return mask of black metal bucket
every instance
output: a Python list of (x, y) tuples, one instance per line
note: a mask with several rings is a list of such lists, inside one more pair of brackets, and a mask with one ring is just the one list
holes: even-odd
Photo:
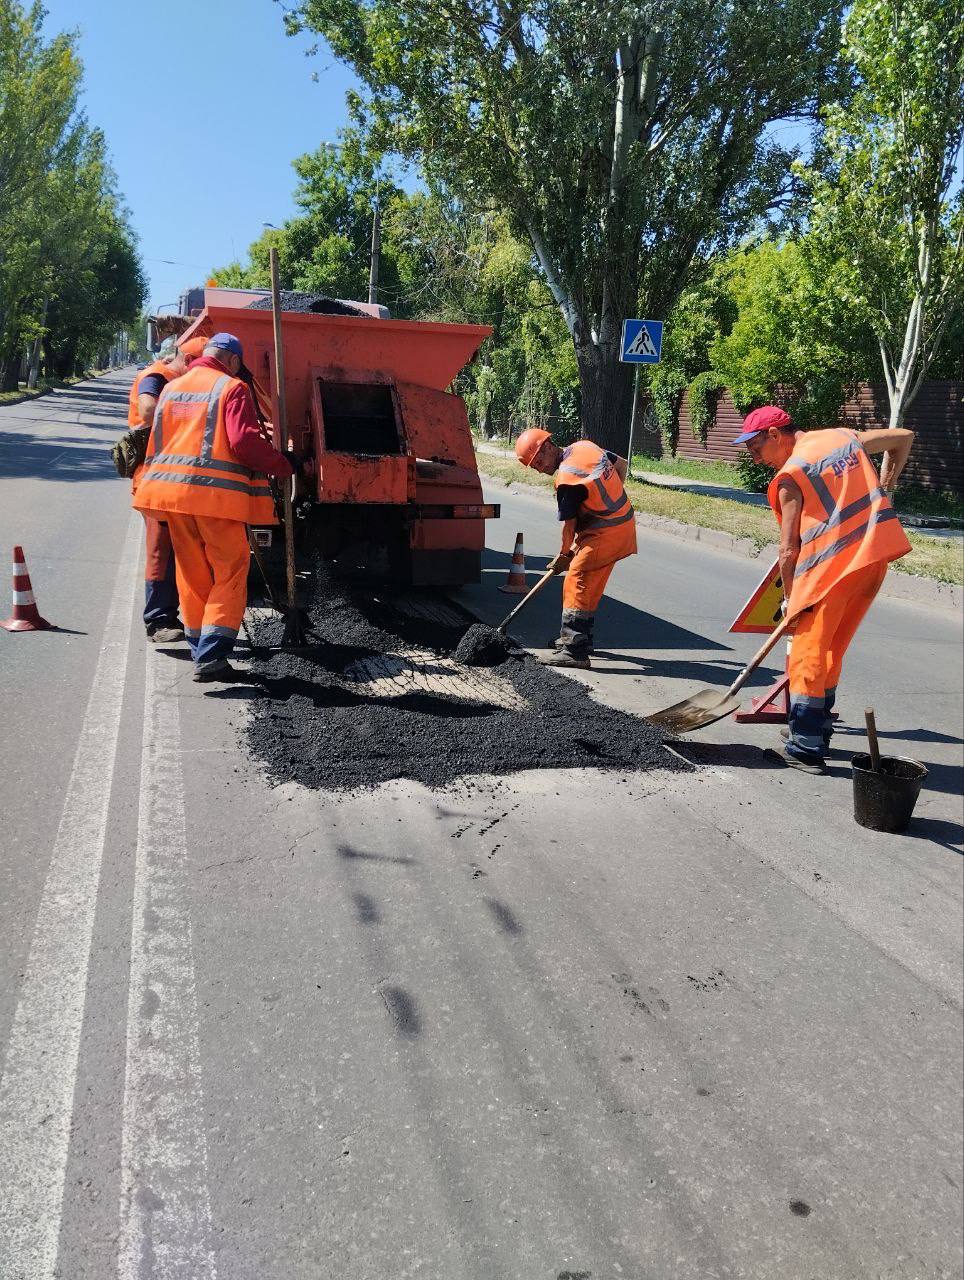
[(927, 770), (923, 764), (910, 758), (881, 756), (879, 774), (872, 771), (869, 753), (857, 753), (852, 758), (852, 768), (855, 820), (860, 825), (874, 830), (895, 833), (905, 830), (911, 819)]

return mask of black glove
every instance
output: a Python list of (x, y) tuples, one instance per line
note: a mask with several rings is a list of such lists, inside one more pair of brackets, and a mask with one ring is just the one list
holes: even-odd
[(303, 471), (305, 459), (304, 456), (293, 450), (282, 450), (281, 452), (291, 466), (295, 475), (299, 474)]

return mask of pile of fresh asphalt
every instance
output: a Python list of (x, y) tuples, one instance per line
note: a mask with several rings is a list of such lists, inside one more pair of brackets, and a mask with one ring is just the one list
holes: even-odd
[(473, 624), (467, 630), (454, 651), (453, 658), (460, 664), (470, 666), (496, 666), (506, 661), (510, 655), (511, 647), (504, 635), (497, 630), (481, 624)]
[[(407, 778), (436, 789), (478, 775), (504, 775), (527, 769), (589, 767), (621, 771), (686, 768), (685, 762), (665, 748), (665, 735), (641, 719), (594, 702), (583, 685), (538, 664), (530, 655), (515, 652), (492, 670), (492, 678), (508, 681), (528, 706), (524, 712), (499, 705), (415, 691), (388, 697), (338, 678), (354, 663), (388, 654), (421, 651), (430, 669), (433, 655), (449, 658), (472, 620), (446, 600), (441, 611), (404, 609), (414, 593), (351, 585), (335, 580), (320, 561), (315, 568), (309, 616), (320, 641), (316, 649), (302, 653), (258, 650), (257, 646), (280, 643), (282, 622), (258, 623), (251, 659), (245, 663), (245, 681), (252, 684), (252, 714), (244, 731), (251, 749), (275, 782), (295, 781), (307, 787), (337, 791), (374, 788), (392, 779)], [(474, 680), (491, 678), (485, 670), (474, 672)]]
[[(282, 290), (280, 294), (281, 308), (283, 312), (326, 314), (367, 318), (372, 318), (369, 312), (338, 299), (324, 295)], [(256, 299), (247, 305), (249, 309), (272, 310), (271, 296)]]

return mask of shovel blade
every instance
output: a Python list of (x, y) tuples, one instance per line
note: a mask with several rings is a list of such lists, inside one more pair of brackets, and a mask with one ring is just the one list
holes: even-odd
[(739, 708), (740, 702), (736, 697), (720, 690), (706, 688), (670, 707), (646, 717), (650, 724), (679, 733), (686, 733), (706, 726), (731, 714)]

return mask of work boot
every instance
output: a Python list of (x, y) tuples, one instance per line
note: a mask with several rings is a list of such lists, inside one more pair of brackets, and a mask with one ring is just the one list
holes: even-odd
[(588, 656), (583, 657), (573, 654), (565, 649), (560, 649), (553, 654), (539, 659), (541, 664), (550, 667), (587, 670), (591, 670), (591, 664)]
[[(563, 650), (565, 647), (567, 642), (561, 637), (557, 637), (550, 642), (550, 647), (556, 650)], [(586, 651), (587, 656), (591, 656), (594, 652), (594, 647), (591, 641)]]
[[(824, 743), (825, 753), (829, 754), (831, 750), (831, 733), (825, 733), (823, 739)], [(789, 726), (784, 725), (780, 728), (779, 732), (781, 737), (784, 741), (788, 741), (790, 736)]]
[(815, 760), (811, 762), (802, 759), (791, 754), (785, 749), (781, 754), (781, 758), (785, 764), (800, 771), (813, 775), (821, 776), (827, 773), (824, 762)]
[(237, 673), (225, 657), (207, 662), (199, 663), (196, 667), (192, 678), (194, 682), (202, 683), (213, 682), (231, 682)]
[(183, 627), (179, 624), (170, 624), (160, 623), (148, 632), (148, 639), (154, 644), (171, 644), (180, 642), (185, 640), (185, 633)]

